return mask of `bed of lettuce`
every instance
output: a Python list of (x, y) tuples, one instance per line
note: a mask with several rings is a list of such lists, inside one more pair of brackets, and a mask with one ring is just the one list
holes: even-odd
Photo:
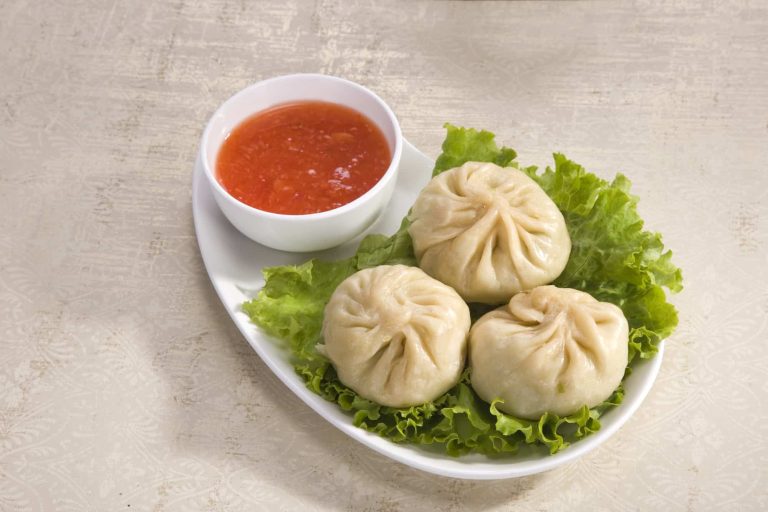
[[(402, 409), (381, 406), (361, 397), (341, 383), (329, 362), (314, 350), (320, 341), (324, 306), (339, 283), (358, 270), (384, 264), (416, 265), (406, 218), (393, 236), (373, 235), (364, 238), (353, 257), (337, 261), (311, 260), (301, 265), (264, 268), (265, 286), (254, 299), (242, 307), (256, 325), (271, 335), (285, 341), (293, 352), (295, 369), (305, 381), (308, 388), (352, 414), (354, 424), (396, 442), (439, 445), (452, 457), (476, 451), (490, 456), (516, 452), (522, 444), (543, 445), (554, 454), (576, 440), (600, 429), (600, 414), (622, 402), (624, 392), (621, 386), (602, 404), (591, 409), (585, 406), (569, 417), (546, 413), (535, 421), (516, 418), (498, 410), (495, 403), (485, 403), (472, 391), (466, 369), (459, 384), (431, 403)], [(630, 181), (620, 173), (612, 182), (605, 181), (558, 153), (554, 154), (554, 166), (538, 173), (537, 168), (518, 165), (514, 149), (496, 146), (492, 132), (458, 127), (447, 124), (447, 135), (433, 171), (433, 176), (469, 161), (483, 161), (520, 169), (536, 181), (552, 198), (564, 215), (572, 241), (572, 253), (565, 269), (554, 285), (584, 290), (600, 300), (619, 305), (629, 321), (629, 361), (654, 357), (660, 341), (671, 334), (679, 322), (674, 306), (667, 302), (664, 288), (676, 292), (682, 289), (681, 271), (671, 262), (671, 251), (665, 251), (660, 234), (643, 230), (643, 222), (637, 212), (637, 198), (629, 193)], [(475, 317), (490, 308), (480, 305), (470, 305)]]

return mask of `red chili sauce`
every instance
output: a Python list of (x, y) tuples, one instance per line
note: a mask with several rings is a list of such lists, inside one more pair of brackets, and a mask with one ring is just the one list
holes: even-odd
[(261, 210), (283, 214), (310, 214), (334, 209), (350, 202), (364, 194), (380, 180), (390, 165), (391, 157), (388, 144), (381, 130), (366, 116), (350, 108), (332, 103), (315, 101), (282, 104), (258, 113), (238, 125), (225, 140), (218, 154), (216, 168), (217, 179), (232, 196), (244, 203)]

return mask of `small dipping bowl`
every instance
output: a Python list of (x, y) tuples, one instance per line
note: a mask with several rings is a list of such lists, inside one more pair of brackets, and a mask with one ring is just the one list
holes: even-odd
[[(263, 245), (283, 251), (302, 252), (321, 250), (337, 246), (359, 235), (379, 217), (390, 200), (395, 186), (403, 145), (401, 129), (393, 112), (383, 100), (363, 86), (341, 78), (318, 74), (295, 74), (272, 78), (254, 84), (233, 95), (213, 114), (202, 135), (200, 158), (217, 204), (226, 217), (242, 234)], [(252, 207), (234, 198), (216, 178), (216, 165), (218, 153), (227, 136), (241, 123), (255, 114), (280, 104), (301, 101), (321, 101), (339, 104), (353, 109), (363, 114), (379, 127), (386, 140), (392, 157), (389, 167), (379, 181), (364, 194), (350, 202), (334, 209), (318, 213), (294, 215), (273, 213)]]

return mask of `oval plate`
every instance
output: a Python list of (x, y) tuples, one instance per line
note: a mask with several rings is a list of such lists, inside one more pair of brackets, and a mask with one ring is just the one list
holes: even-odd
[[(351, 438), (388, 457), (417, 469), (444, 476), (467, 479), (500, 479), (524, 476), (548, 470), (580, 457), (606, 440), (622, 426), (637, 409), (651, 388), (660, 369), (664, 348), (663, 342), (655, 358), (634, 365), (632, 375), (625, 380), (625, 400), (619, 407), (606, 413), (601, 419), (602, 427), (600, 431), (577, 442), (555, 455), (548, 455), (542, 451), (527, 451), (523, 454), (491, 459), (482, 455), (471, 455), (454, 458), (434, 450), (415, 445), (397, 444), (354, 426), (350, 415), (308, 390), (289, 362), (289, 354), (279, 343), (256, 327), (241, 310), (241, 304), (253, 297), (263, 285), (262, 268), (276, 265), (299, 264), (311, 258), (338, 259), (353, 254), (362, 236), (341, 247), (319, 253), (299, 254), (282, 252), (266, 248), (242, 236), (226, 219), (218, 208), (205, 180), (199, 160), (194, 170), (192, 206), (197, 239), (204, 263), (212, 283), (223, 305), (245, 338), (265, 363), (288, 388), (317, 413)], [(367, 232), (393, 234), (421, 189), (429, 180), (434, 162), (405, 140), (396, 190), (386, 212)]]

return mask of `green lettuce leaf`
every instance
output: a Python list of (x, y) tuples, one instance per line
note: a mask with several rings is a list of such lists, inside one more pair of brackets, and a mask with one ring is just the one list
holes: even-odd
[[(432, 402), (403, 409), (382, 406), (361, 397), (340, 382), (333, 367), (314, 348), (321, 340), (323, 309), (338, 284), (358, 270), (384, 264), (416, 265), (406, 217), (394, 235), (370, 235), (362, 241), (353, 257), (333, 262), (312, 260), (298, 266), (271, 267), (264, 270), (266, 284), (254, 299), (242, 305), (244, 310), (265, 332), (286, 342), (293, 353), (295, 368), (310, 390), (350, 412), (355, 425), (397, 442), (440, 445), (451, 456), (474, 452), (495, 456), (517, 452), (522, 445), (536, 445), (554, 453), (600, 428), (600, 415), (621, 403), (624, 393), (621, 385), (605, 403), (562, 417), (548, 412), (536, 421), (516, 418), (498, 410), (499, 399), (490, 404), (481, 400), (471, 388), (468, 370), (454, 388)], [(469, 161), (484, 161), (519, 169), (538, 182), (564, 214), (573, 245), (569, 261), (555, 285), (587, 291), (598, 299), (614, 303), (623, 309), (630, 326), (629, 347), (631, 359), (653, 357), (660, 341), (671, 334), (678, 322), (676, 309), (667, 302), (663, 287), (676, 292), (682, 288), (681, 272), (671, 261), (671, 251), (665, 251), (660, 234), (643, 231), (643, 222), (637, 213), (637, 198), (629, 194), (629, 181), (620, 174), (610, 184), (560, 154), (554, 154), (555, 166), (539, 173), (537, 167), (519, 167), (514, 149), (498, 147), (491, 132), (446, 124), (447, 134), (433, 172), (433, 176)], [(473, 320), (489, 309), (486, 305), (470, 304)]]
[(492, 162), (502, 167), (510, 166), (518, 154), (513, 149), (505, 147), (499, 148), (495, 141), (495, 135), (489, 131), (458, 127), (447, 123), (443, 126), (447, 129), (447, 134), (442, 146), (442, 152), (436, 160), (433, 172), (434, 176), (446, 170), (460, 166), (469, 161), (486, 162)]
[(664, 250), (661, 235), (643, 230), (643, 222), (637, 211), (638, 198), (629, 193), (630, 181), (620, 174), (610, 183), (586, 171), (579, 165), (556, 152), (554, 169), (549, 167), (539, 175), (534, 168), (522, 169), (546, 191), (564, 215), (572, 242), (572, 250), (566, 268), (555, 282), (556, 286), (574, 288), (586, 291), (599, 300), (613, 303), (622, 308), (630, 327), (630, 362), (637, 356), (646, 359), (657, 353), (659, 342), (673, 331), (678, 322), (677, 311), (667, 302), (663, 286), (675, 292), (682, 289), (682, 272), (671, 262), (672, 252)]

